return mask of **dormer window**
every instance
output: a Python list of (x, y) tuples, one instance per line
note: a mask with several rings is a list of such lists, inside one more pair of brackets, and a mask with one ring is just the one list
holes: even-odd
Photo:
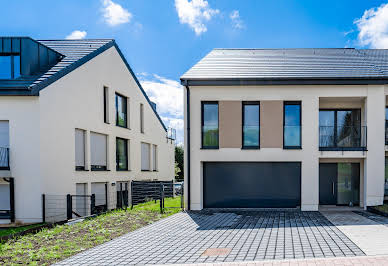
[(0, 54), (0, 79), (15, 79), (19, 77), (20, 75), (20, 55), (16, 54), (17, 55), (9, 54)]

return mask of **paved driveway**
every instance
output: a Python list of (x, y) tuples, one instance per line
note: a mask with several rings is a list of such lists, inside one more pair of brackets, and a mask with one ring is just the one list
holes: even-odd
[(319, 212), (281, 211), (225, 211), (216, 212), (204, 211), (200, 212), (180, 213), (128, 234), (82, 253), (63, 261), (59, 265), (85, 265), (154, 264), (217, 262), (225, 262), (282, 259), (325, 257), (337, 257), (366, 255), (351, 240)]

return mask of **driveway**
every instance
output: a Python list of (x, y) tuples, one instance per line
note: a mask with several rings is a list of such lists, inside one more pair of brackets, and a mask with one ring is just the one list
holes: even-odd
[(350, 257), (366, 255), (363, 251), (341, 231), (319, 212), (303, 212), (292, 210), (242, 211), (218, 210), (214, 212), (208, 211), (181, 213), (177, 214), (86, 251), (59, 263), (58, 265), (79, 265), (158, 264), (215, 262), (231, 262), (260, 260), (317, 258), (336, 257)]

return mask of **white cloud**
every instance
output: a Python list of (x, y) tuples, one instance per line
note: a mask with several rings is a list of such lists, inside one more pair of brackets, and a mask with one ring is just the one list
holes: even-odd
[(238, 29), (243, 29), (245, 27), (243, 22), (241, 18), (238, 10), (234, 10), (230, 13), (229, 18), (231, 19), (233, 28)]
[(66, 36), (66, 39), (84, 39), (86, 37), (87, 33), (86, 31), (74, 30), (76, 31), (71, 32), (70, 34)]
[(178, 16), (181, 24), (188, 24), (190, 28), (194, 30), (196, 35), (200, 35), (208, 30), (205, 22), (209, 21), (212, 17), (219, 13), (219, 10), (210, 8), (208, 2), (204, 0), (175, 0), (175, 5)]
[(354, 21), (358, 28), (359, 32), (358, 39), (361, 45), (365, 46), (369, 46), (373, 48), (388, 48), (388, 3), (384, 4), (377, 8), (372, 8), (365, 11), (362, 17)]
[(177, 133), (177, 143), (183, 143), (183, 92), (184, 94), (183, 88), (178, 81), (173, 80), (169, 79), (156, 75), (151, 75), (147, 73), (144, 75), (139, 75), (140, 82), (142, 86), (146, 92), (151, 101), (155, 102), (157, 106), (157, 110), (166, 126), (171, 127), (176, 129)]
[(132, 15), (128, 10), (124, 8), (120, 5), (116, 3), (111, 0), (104, 0), (102, 1), (103, 5), (102, 11), (106, 23), (111, 26), (116, 26), (122, 24), (127, 23), (131, 20), (132, 16)]

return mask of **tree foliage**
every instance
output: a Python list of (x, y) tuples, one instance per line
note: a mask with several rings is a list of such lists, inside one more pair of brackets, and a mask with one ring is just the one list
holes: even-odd
[(183, 181), (184, 177), (184, 151), (183, 147), (179, 146), (176, 146), (175, 149), (175, 158), (176, 168), (179, 168), (180, 171), (178, 173), (175, 169), (175, 176), (177, 181)]

